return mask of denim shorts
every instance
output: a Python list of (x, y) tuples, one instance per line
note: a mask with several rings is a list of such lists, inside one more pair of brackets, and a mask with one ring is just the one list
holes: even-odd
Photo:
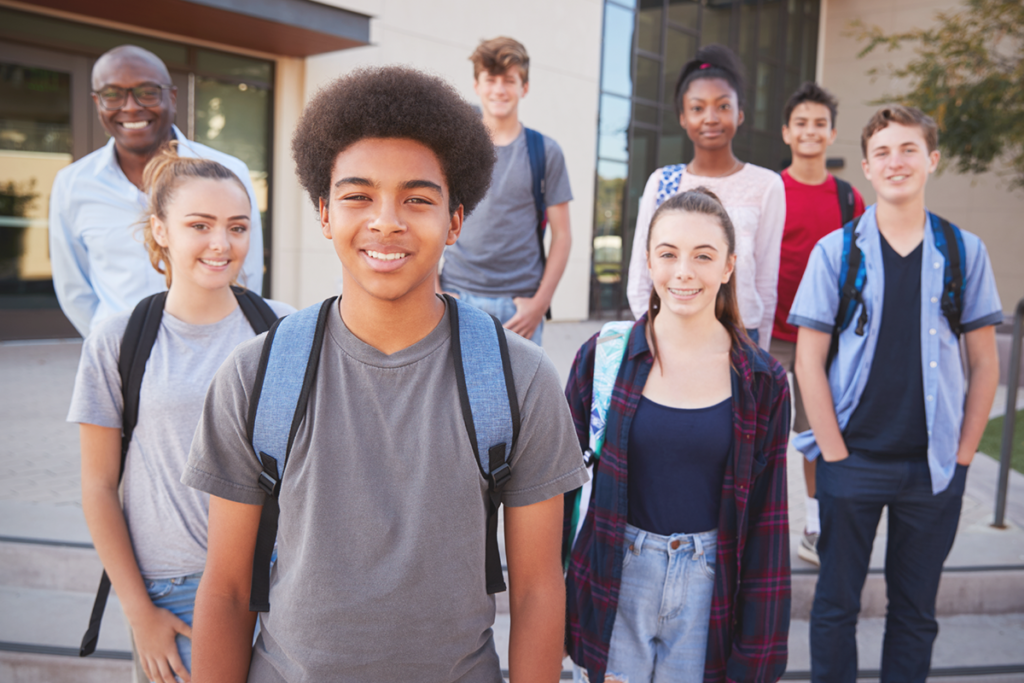
[[(500, 321), (503, 325), (516, 314), (516, 307), (512, 297), (491, 297), (449, 288), (448, 292), (458, 296), (462, 302), (480, 309), (492, 315)], [(530, 338), (537, 346), (542, 346), (542, 336), (544, 324), (543, 318)]]
[[(190, 626), (192, 625), (197, 590), (202, 576), (202, 571), (191, 575), (167, 579), (144, 580), (146, 590), (154, 605), (169, 611)], [(188, 671), (192, 670), (191, 662), (192, 644), (191, 639), (181, 635), (176, 635), (176, 642), (181, 659)]]
[[(691, 534), (656, 535), (627, 524), (624, 541), (625, 547), (619, 598), (610, 645), (606, 676), (625, 682), (650, 681), (654, 683), (702, 683), (704, 675), (704, 666), (714, 585), (717, 530)], [(574, 681), (589, 681), (586, 672), (575, 666)]]

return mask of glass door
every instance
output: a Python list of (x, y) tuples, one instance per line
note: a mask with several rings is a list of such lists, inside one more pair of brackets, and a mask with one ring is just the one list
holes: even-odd
[(48, 220), (50, 191), (57, 172), (90, 149), (92, 134), (89, 123), (74, 107), (75, 98), (88, 97), (89, 60), (34, 48), (8, 45), (0, 45), (0, 339), (78, 336), (60, 310), (53, 289), (48, 238)]

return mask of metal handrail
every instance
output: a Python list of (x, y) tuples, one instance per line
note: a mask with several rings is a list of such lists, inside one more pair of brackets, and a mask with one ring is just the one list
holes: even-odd
[(1021, 366), (1021, 353), (1022, 333), (1024, 333), (1024, 299), (1020, 299), (1015, 310), (1013, 331), (1011, 339), (1011, 349), (1009, 371), (1007, 383), (1006, 410), (1004, 416), (999, 475), (997, 485), (995, 512), (993, 527), (1005, 528), (1005, 513), (1011, 458), (1016, 417), (1016, 404)]

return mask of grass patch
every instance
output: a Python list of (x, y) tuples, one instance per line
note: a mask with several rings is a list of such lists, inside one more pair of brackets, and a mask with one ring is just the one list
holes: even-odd
[[(1003, 416), (990, 420), (985, 430), (979, 447), (980, 451), (998, 460), (1001, 452), (1002, 434), (1004, 422)], [(1011, 455), (1011, 467), (1019, 472), (1024, 473), (1024, 410), (1016, 411), (1013, 444)]]

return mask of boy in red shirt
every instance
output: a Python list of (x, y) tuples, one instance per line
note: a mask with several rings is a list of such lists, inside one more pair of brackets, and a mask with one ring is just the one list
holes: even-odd
[[(778, 283), (778, 298), (770, 352), (790, 373), (794, 367), (797, 329), (786, 321), (813, 248), (818, 240), (864, 212), (864, 202), (858, 191), (826, 171), (826, 151), (836, 138), (837, 100), (830, 92), (812, 82), (806, 82), (789, 98), (784, 111), (783, 139), (792, 151), (792, 163), (782, 174), (786, 195), (786, 218), (782, 242)], [(804, 459), (804, 470), (807, 493), (806, 527), (798, 552), (799, 557), (818, 566), (817, 542), (820, 532), (818, 502), (815, 497), (815, 462)], [(793, 379), (794, 428), (798, 433), (810, 429), (797, 382)]]

